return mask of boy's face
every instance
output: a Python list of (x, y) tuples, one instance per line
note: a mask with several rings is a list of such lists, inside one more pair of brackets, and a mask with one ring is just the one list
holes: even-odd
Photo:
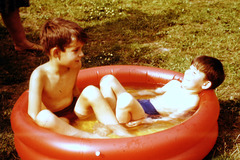
[(209, 80), (206, 80), (206, 76), (205, 73), (202, 72), (198, 70), (197, 70), (192, 64), (189, 69), (185, 71), (184, 77), (182, 82), (182, 86), (186, 89), (191, 90), (195, 90), (193, 91), (200, 92), (202, 89), (203, 91), (203, 85)]
[(84, 55), (82, 51), (83, 43), (82, 44), (79, 40), (78, 42), (75, 38), (72, 38), (72, 42), (66, 47), (65, 46), (65, 51), (61, 51), (60, 50), (61, 54), (60, 60), (62, 65), (72, 68), (81, 68), (82, 64), (81, 59)]

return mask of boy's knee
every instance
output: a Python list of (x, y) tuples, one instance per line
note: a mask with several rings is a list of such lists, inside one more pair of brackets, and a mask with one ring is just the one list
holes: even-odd
[(87, 86), (82, 92), (82, 95), (87, 99), (91, 101), (92, 100), (94, 100), (100, 97), (101, 95), (100, 90), (96, 87), (92, 85)]
[(127, 118), (124, 117), (123, 119), (121, 115), (120, 116), (116, 116), (117, 120), (119, 123), (120, 124), (126, 124), (130, 122), (131, 120), (130, 116)]
[(52, 126), (54, 122), (54, 117), (55, 115), (50, 111), (46, 109), (41, 111), (40, 111), (36, 118), (36, 123), (40, 126), (46, 128), (48, 128)]
[(101, 81), (105, 80), (103, 81), (108, 80), (109, 81), (110, 80), (114, 80), (115, 78), (113, 75), (109, 74), (104, 76), (103, 76), (101, 80)]
[(100, 86), (106, 85), (110, 85), (108, 84), (114, 81), (116, 79), (113, 75), (109, 74), (110, 75), (106, 75), (103, 77), (102, 78), (100, 82)]
[(118, 96), (117, 104), (118, 108), (122, 108), (129, 107), (130, 103), (131, 104), (134, 99), (134, 97), (130, 94), (126, 92), (122, 93)]
[(91, 95), (91, 93), (98, 92), (99, 92), (99, 89), (96, 87), (92, 85), (90, 85), (85, 88), (84, 89), (82, 92), (83, 95)]

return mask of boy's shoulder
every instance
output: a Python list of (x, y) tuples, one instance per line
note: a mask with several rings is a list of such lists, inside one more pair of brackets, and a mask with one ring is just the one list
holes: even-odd
[(175, 86), (181, 86), (181, 82), (177, 80), (172, 80), (167, 83), (169, 86), (177, 87)]
[(47, 64), (45, 64), (47, 63), (43, 64), (34, 69), (34, 70), (31, 75), (31, 77), (41, 77), (47, 74)]
[(181, 86), (181, 82), (177, 80), (172, 80), (170, 81), (162, 87), (162, 90), (166, 92), (166, 91), (175, 90), (176, 88), (180, 88)]

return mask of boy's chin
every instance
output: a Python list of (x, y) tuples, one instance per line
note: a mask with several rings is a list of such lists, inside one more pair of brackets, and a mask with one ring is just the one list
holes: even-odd
[(77, 63), (72, 67), (77, 68), (81, 68), (82, 67), (82, 63), (80, 62)]
[(181, 85), (182, 83), (182, 86), (187, 86), (188, 83), (186, 79), (185, 81), (183, 78)]
[(183, 88), (188, 89), (190, 89), (188, 88), (192, 86), (189, 86), (189, 82), (183, 80), (181, 84)]
[(82, 65), (79, 65), (74, 68), (78, 69), (81, 69)]

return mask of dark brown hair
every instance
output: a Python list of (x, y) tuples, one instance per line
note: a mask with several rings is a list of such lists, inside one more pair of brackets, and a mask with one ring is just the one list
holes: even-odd
[(88, 38), (86, 34), (83, 30), (77, 23), (60, 18), (55, 18), (50, 21), (47, 21), (43, 26), (40, 35), (40, 42), (44, 49), (45, 54), (46, 53), (49, 53), (52, 48), (57, 47), (61, 50), (63, 51), (65, 50), (64, 48), (70, 44), (72, 40), (72, 37), (74, 37), (79, 41), (83, 43), (86, 43)]
[(192, 65), (197, 69), (202, 72), (206, 74), (206, 76), (207, 80), (211, 81), (212, 84), (210, 88), (208, 89), (214, 89), (218, 87), (224, 81), (225, 77), (223, 66), (221, 62), (217, 59), (213, 57), (205, 56), (198, 56), (200, 57), (196, 57), (192, 62)]

